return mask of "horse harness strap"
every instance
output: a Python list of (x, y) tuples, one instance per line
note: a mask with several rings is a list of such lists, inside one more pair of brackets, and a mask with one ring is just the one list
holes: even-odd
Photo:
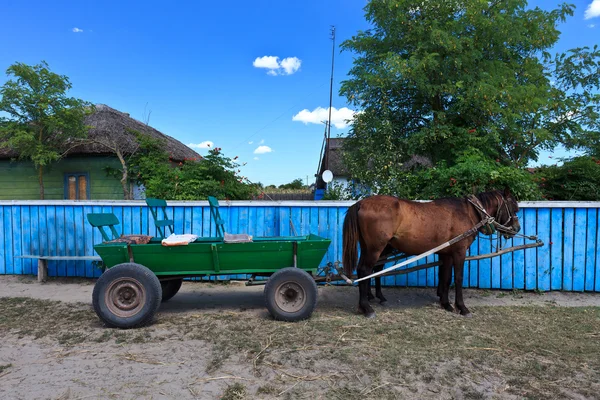
[[(468, 195), (467, 199), (474, 207), (478, 211), (481, 221), (487, 220), (489, 221), (494, 217), (491, 217), (482, 204), (478, 198), (474, 195)], [(493, 222), (488, 222), (484, 224), (482, 231), (483, 234), (490, 235), (495, 232), (494, 222), (498, 222), (494, 220)]]
[[(512, 216), (506, 200), (501, 194), (498, 203), (498, 207), (495, 218), (490, 216), (485, 209), (478, 198), (474, 195), (469, 195), (467, 199), (476, 209), (479, 213), (482, 220), (486, 218), (491, 218), (494, 220), (484, 226), (483, 233), (489, 235), (495, 233), (496, 229), (501, 232), (516, 234), (510, 226), (506, 226), (514, 219), (519, 220), (517, 215)], [(503, 223), (499, 222), (500, 213), (503, 207), (506, 208), (508, 219)]]
[(482, 226), (492, 224), (495, 218), (488, 216), (480, 221), (479, 223), (465, 232), (442, 244), (426, 252), (389, 267), (365, 277), (360, 278), (353, 281), (344, 275), (341, 275), (348, 284), (352, 284), (381, 275), (389, 271), (394, 270), (406, 265), (410, 264), (435, 253), (460, 241), (476, 233)]

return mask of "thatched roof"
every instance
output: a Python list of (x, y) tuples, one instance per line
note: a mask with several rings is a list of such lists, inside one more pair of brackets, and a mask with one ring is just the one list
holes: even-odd
[[(112, 151), (100, 143), (118, 142), (121, 150), (126, 154), (132, 153), (138, 146), (136, 138), (131, 130), (146, 134), (165, 143), (165, 148), (170, 154), (173, 161), (181, 161), (187, 158), (200, 158), (199, 154), (187, 146), (173, 138), (131, 117), (126, 113), (121, 112), (103, 104), (98, 104), (94, 113), (86, 117), (85, 121), (86, 125), (90, 126), (89, 135), (90, 142), (73, 147), (68, 151), (68, 155), (101, 155), (112, 154)], [(14, 150), (6, 148), (0, 148), (0, 158), (14, 158), (18, 155)]]
[(349, 173), (343, 162), (342, 152), (343, 142), (346, 138), (330, 138), (325, 147), (325, 151), (321, 160), (319, 160), (319, 171), (316, 178), (316, 187), (320, 189), (325, 187), (325, 183), (322, 179), (322, 173), (328, 169), (333, 173), (334, 178), (349, 178)]
[[(346, 167), (343, 162), (342, 155), (342, 150), (343, 142), (346, 138), (330, 138), (328, 145), (326, 145), (325, 155), (321, 161), (319, 172), (319, 176), (324, 171), (328, 169), (333, 173), (334, 177), (348, 177), (348, 171)], [(327, 163), (327, 166), (324, 164)]]

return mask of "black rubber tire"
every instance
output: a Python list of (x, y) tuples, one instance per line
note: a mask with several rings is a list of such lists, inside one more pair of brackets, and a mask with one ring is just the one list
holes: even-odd
[(167, 301), (177, 294), (180, 289), (182, 285), (183, 279), (172, 279), (170, 280), (160, 281), (161, 286), (162, 290), (162, 303)]
[[(123, 263), (107, 269), (100, 277), (94, 287), (92, 297), (94, 310), (98, 316), (107, 326), (126, 329), (144, 326), (151, 322), (161, 303), (162, 295), (162, 290), (160, 282), (155, 274), (146, 267), (133, 263)], [(124, 301), (129, 301), (131, 296), (139, 303), (134, 307), (131, 315), (118, 315), (118, 313), (127, 314), (127, 310), (109, 301), (111, 294), (123, 301), (123, 296), (127, 297)], [(137, 289), (135, 296), (130, 295), (136, 289), (130, 290), (131, 286)]]
[[(318, 296), (316, 283), (311, 275), (304, 270), (292, 267), (288, 267), (280, 270), (271, 275), (266, 284), (264, 290), (264, 295), (267, 309), (274, 318), (281, 321), (294, 322), (306, 319), (310, 317), (316, 306)], [(292, 293), (296, 293), (296, 299), (300, 299), (300, 303), (296, 309), (290, 310), (283, 309), (277, 302), (282, 300), (281, 289), (291, 285), (296, 289), (289, 289)]]

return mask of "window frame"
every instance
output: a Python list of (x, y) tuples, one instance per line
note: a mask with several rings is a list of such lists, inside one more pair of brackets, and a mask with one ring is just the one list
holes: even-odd
[[(91, 184), (90, 179), (89, 172), (64, 172), (63, 187), (64, 185), (64, 196), (63, 196), (65, 200), (91, 200), (90, 191)], [(87, 185), (86, 186), (86, 199), (79, 199), (79, 189), (77, 186), (76, 195), (77, 199), (69, 199), (69, 190), (68, 179), (71, 175), (76, 177), (76, 182), (78, 182), (79, 177), (84, 176), (86, 180)]]

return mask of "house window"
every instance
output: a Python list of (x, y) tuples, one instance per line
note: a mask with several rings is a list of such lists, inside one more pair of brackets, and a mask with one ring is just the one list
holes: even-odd
[(89, 200), (90, 198), (89, 173), (65, 173), (65, 177), (64, 198), (70, 200)]

